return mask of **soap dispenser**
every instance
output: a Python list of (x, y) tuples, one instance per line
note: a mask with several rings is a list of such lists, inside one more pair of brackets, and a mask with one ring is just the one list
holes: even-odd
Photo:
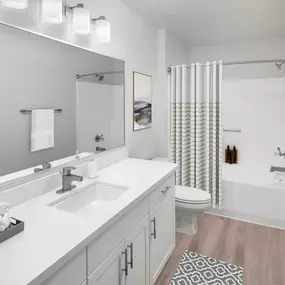
[(230, 146), (228, 145), (225, 152), (225, 163), (230, 163), (231, 161), (231, 153)]
[(238, 152), (235, 146), (233, 147), (232, 156), (232, 162), (233, 164), (237, 164), (238, 156)]
[(96, 178), (98, 175), (98, 171), (97, 162), (94, 157), (92, 157), (88, 164), (88, 177), (92, 179)]

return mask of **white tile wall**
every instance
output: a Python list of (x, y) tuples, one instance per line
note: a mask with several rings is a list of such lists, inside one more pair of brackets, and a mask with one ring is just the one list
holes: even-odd
[(239, 155), (239, 165), (224, 165), (224, 179), (232, 181), (244, 182), (261, 185), (269, 185), (273, 177), (269, 170), (272, 165), (285, 165), (285, 160), (274, 157), (274, 153), (279, 145), (285, 152), (285, 134), (284, 130), (285, 118), (285, 97), (284, 78), (265, 78), (261, 79), (250, 79), (224, 80), (223, 90), (224, 100), (224, 128), (228, 129), (237, 128), (243, 131), (240, 133), (224, 133), (224, 146), (230, 145), (238, 147)]

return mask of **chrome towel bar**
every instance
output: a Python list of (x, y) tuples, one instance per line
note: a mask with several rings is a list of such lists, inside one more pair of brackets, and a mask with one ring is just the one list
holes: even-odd
[[(33, 109), (23, 109), (19, 111), (24, 115), (29, 114), (31, 113)], [(62, 113), (63, 111), (63, 109), (54, 109), (54, 112), (57, 113)]]
[(232, 132), (241, 133), (242, 132), (241, 129), (225, 129), (222, 131), (227, 132)]

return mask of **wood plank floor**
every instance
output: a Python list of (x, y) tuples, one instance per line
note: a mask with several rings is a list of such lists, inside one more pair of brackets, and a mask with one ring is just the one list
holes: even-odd
[(257, 225), (208, 214), (203, 214), (199, 219), (198, 224), (199, 226), (197, 234), (193, 236), (177, 233), (176, 247), (170, 259), (166, 265), (156, 284), (157, 285), (169, 285), (178, 265), (185, 250), (196, 252), (219, 260), (244, 267), (244, 285), (285, 285), (285, 231), (281, 230)]

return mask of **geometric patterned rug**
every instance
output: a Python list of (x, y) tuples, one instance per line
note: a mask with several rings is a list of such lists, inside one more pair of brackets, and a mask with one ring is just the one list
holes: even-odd
[(220, 261), (193, 252), (185, 251), (171, 282), (171, 285), (243, 285), (243, 268)]

